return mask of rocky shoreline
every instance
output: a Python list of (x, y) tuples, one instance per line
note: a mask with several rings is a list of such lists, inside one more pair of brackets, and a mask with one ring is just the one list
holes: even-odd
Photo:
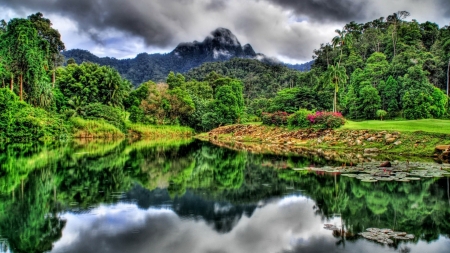
[(410, 156), (433, 157), (444, 162), (449, 162), (449, 154), (448, 146), (442, 144), (450, 144), (450, 135), (419, 132), (407, 132), (401, 133), (397, 131), (342, 130), (289, 129), (285, 128), (260, 125), (249, 125), (239, 124), (237, 125), (225, 126), (214, 129), (208, 133), (197, 136), (198, 139), (209, 141), (217, 145), (226, 146), (230, 148), (251, 151), (249, 152), (284, 154), (303, 152), (323, 153), (327, 150), (331, 149), (346, 150), (347, 153), (355, 153), (355, 157), (347, 157), (354, 159), (361, 159), (365, 156), (369, 155), (374, 156), (385, 154), (404, 156)]

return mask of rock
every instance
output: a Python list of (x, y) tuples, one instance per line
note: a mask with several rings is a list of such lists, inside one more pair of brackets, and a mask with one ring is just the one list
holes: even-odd
[(397, 146), (403, 143), (401, 141), (397, 141), (392, 144)]
[(386, 139), (386, 144), (394, 143), (396, 140), (396, 138), (390, 138)]
[(388, 161), (386, 161), (382, 163), (379, 167), (391, 167), (391, 163)]
[(378, 153), (379, 151), (379, 149), (377, 148), (366, 148), (365, 150), (364, 148), (364, 153)]
[(386, 139), (389, 139), (393, 137), (393, 135), (391, 134), (387, 134), (383, 137)]
[(450, 149), (450, 145), (439, 145), (435, 147), (435, 149), (441, 151), (445, 151)]
[(362, 143), (362, 141), (358, 139), (357, 141), (356, 139), (356, 145), (361, 145)]
[(366, 140), (370, 142), (376, 141), (376, 137), (371, 137)]

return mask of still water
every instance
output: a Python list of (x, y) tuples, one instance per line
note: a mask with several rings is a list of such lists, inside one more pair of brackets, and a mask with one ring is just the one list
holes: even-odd
[[(126, 141), (57, 143), (51, 145), (17, 144), (0, 147), (0, 252), (153, 252), (235, 252), (325, 252), (450, 252), (450, 207), (449, 178), (430, 178), (412, 182), (387, 182), (365, 183), (353, 178), (291, 170), (311, 165), (318, 166), (342, 163), (310, 155), (287, 156), (259, 155), (225, 149), (197, 141), (186, 140), (161, 142), (145, 141), (130, 143)], [(394, 240), (393, 244), (387, 245), (365, 239), (357, 234), (371, 227), (391, 229), (415, 235), (413, 240)], [(333, 230), (324, 229), (325, 223), (338, 229)]]

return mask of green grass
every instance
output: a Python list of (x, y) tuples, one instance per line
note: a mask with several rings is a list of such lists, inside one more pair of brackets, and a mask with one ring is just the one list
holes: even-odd
[(155, 125), (133, 124), (127, 124), (127, 128), (131, 136), (145, 139), (152, 138), (163, 138), (186, 137), (191, 137), (194, 133), (193, 129), (187, 127), (177, 126)]
[(386, 121), (375, 120), (369, 121), (362, 121), (358, 122), (347, 120), (346, 124), (339, 129), (348, 130), (383, 130), (405, 132), (411, 132), (420, 131), (432, 133), (450, 134), (450, 120), (426, 119), (420, 120), (414, 120), (392, 121)]
[(125, 135), (116, 127), (110, 124), (105, 121), (100, 119), (94, 120), (87, 120), (76, 117), (69, 119), (73, 126), (74, 130), (73, 137), (78, 138), (121, 138)]

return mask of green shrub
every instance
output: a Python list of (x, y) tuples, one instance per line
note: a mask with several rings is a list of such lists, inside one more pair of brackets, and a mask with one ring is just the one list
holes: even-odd
[(24, 102), (20, 101), (18, 97), (8, 89), (0, 89), (0, 139), (8, 139), (16, 141), (23, 141), (36, 140), (44, 138), (57, 138), (62, 137), (67, 134), (67, 127), (59, 117), (39, 108), (35, 108)]
[(287, 112), (283, 112), (280, 111), (273, 113), (262, 113), (262, 117), (261, 117), (263, 124), (268, 125), (282, 126), (286, 126), (289, 114)]
[(85, 119), (93, 120), (98, 119), (103, 119), (109, 123), (113, 125), (119, 129), (123, 132), (126, 132), (126, 126), (124, 120), (124, 112), (118, 108), (109, 106), (99, 103), (93, 103), (87, 105), (82, 108), (82, 114), (81, 116)]
[(255, 122), (259, 122), (261, 121), (260, 117), (256, 116), (257, 115), (248, 114), (245, 112), (244, 112), (241, 117), (240, 119), (240, 123), (246, 123)]
[(144, 112), (140, 107), (133, 105), (128, 110), (130, 114), (129, 119), (131, 122), (136, 123), (143, 123), (145, 117), (145, 113)]
[(300, 109), (300, 110), (296, 112), (288, 117), (288, 126), (293, 127), (307, 128), (311, 126), (311, 124), (307, 117), (308, 117), (308, 115), (312, 114), (312, 112), (308, 110), (304, 109)]
[(382, 121), (384, 116), (385, 117), (387, 114), (388, 113), (384, 110), (378, 110), (377, 109), (376, 114), (378, 118), (379, 116)]

